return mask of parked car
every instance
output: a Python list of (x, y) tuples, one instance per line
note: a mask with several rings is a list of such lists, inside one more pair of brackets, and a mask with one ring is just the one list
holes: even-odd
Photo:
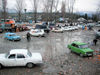
[(50, 29), (51, 29), (55, 28), (55, 24), (54, 23), (50, 23), (48, 24)]
[(64, 31), (69, 31), (70, 30), (69, 27), (62, 27), (60, 28)]
[(78, 30), (80, 28), (77, 26), (72, 26), (76, 29), (74, 30)]
[(93, 56), (93, 54), (94, 50), (93, 50), (87, 47), (89, 46), (85, 43), (79, 42), (73, 42), (73, 43), (68, 45), (68, 48), (72, 51), (70, 52), (74, 52), (80, 54), (81, 57), (86, 56)]
[(45, 31), (43, 32), (47, 32), (46, 33), (50, 31), (50, 28), (46, 26), (48, 25), (46, 25), (40, 24), (42, 25), (36, 24), (34, 28), (37, 29), (43, 29)]
[(46, 35), (43, 29), (31, 29), (30, 34), (33, 36), (40, 36), (38, 37), (45, 36)]
[(27, 66), (28, 68), (32, 68), (34, 64), (41, 63), (42, 63), (42, 57), (40, 53), (32, 53), (30, 52), (26, 49), (11, 49), (13, 50), (9, 50), (11, 51), (7, 53), (1, 53), (0, 56), (0, 70), (4, 65), (4, 67), (17, 66)]
[(11, 41), (19, 40), (20, 42), (21, 39), (22, 38), (15, 33), (13, 33), (7, 32), (9, 33), (5, 33), (5, 37), (4, 38), (8, 40), (13, 40)]
[(63, 30), (60, 28), (53, 28), (52, 32), (57, 32), (60, 33), (58, 32), (63, 33)]
[(95, 25), (98, 27), (100, 26), (100, 24)]

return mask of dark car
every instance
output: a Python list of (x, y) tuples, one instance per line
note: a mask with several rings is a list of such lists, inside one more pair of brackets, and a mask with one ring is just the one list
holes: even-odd
[(49, 28), (51, 29), (55, 28), (55, 24), (53, 23), (49, 23)]
[(50, 31), (50, 29), (46, 26), (48, 25), (37, 25), (36, 24), (35, 29), (43, 29), (46, 33)]

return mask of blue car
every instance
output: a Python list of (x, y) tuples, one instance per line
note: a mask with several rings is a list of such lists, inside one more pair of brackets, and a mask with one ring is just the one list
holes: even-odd
[(21, 39), (22, 38), (15, 33), (12, 33), (8, 32), (10, 33), (5, 33), (5, 39), (12, 40), (13, 41), (17, 40), (20, 41)]

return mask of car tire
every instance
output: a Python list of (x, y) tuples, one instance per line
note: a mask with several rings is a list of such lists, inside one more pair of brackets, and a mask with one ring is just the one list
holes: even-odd
[(25, 65), (29, 68), (32, 68), (33, 67), (33, 63), (27, 63), (27, 65)]
[(41, 35), (38, 36), (41, 37)]
[(81, 52), (80, 55), (82, 58), (84, 56)]
[(12, 41), (14, 42), (16, 40), (13, 39)]
[(2, 66), (0, 63), (0, 68), (1, 70)]

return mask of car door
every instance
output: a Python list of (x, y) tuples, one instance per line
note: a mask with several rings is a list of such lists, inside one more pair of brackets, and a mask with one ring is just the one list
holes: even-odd
[(10, 55), (9, 55), (5, 62), (6, 62), (6, 66), (16, 66), (15, 62), (16, 64), (16, 54), (12, 54)]
[(76, 52), (75, 48), (75, 44), (73, 44), (75, 43), (71, 44), (71, 50), (75, 52)]
[(74, 48), (76, 53), (80, 53), (80, 50), (78, 45), (76, 43)]
[(17, 54), (16, 61), (16, 66), (22, 66), (26, 65), (26, 59), (24, 55), (22, 54)]

